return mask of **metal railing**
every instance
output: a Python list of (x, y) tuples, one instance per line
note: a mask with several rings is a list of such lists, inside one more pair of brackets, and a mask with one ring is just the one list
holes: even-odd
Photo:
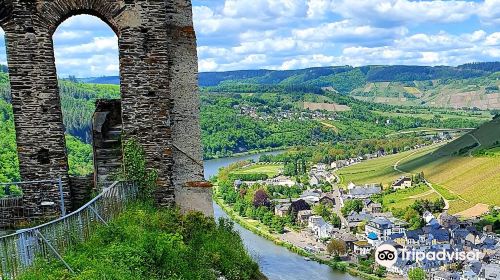
[[(43, 184), (57, 184), (58, 188), (59, 196), (59, 207), (61, 212), (61, 216), (65, 216), (66, 214), (66, 209), (64, 200), (64, 196), (62, 183), (62, 179), (63, 178), (59, 177), (57, 179), (53, 180), (49, 180), (27, 181), (16, 182), (4, 183), (0, 183), (0, 187), (5, 187), (16, 186), (20, 187), (24, 185)], [(51, 203), (55, 203), (53, 202), (51, 201)]]
[(109, 221), (119, 215), (124, 209), (128, 203), (137, 198), (138, 189), (135, 183), (127, 182), (116, 182), (109, 187), (103, 190), (103, 192), (76, 211), (48, 223), (32, 228), (20, 230), (14, 234), (8, 235), (0, 238), (0, 256), (1, 260), (0, 271), (0, 279), (14, 279), (27, 269), (34, 264), (35, 258), (57, 258), (67, 267), (69, 271), (74, 272), (71, 268), (64, 260), (62, 256), (67, 249), (84, 241), (96, 230), (99, 225), (103, 224), (107, 225)]

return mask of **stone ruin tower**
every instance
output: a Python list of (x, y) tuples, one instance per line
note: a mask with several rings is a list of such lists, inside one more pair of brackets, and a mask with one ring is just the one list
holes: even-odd
[[(122, 137), (126, 139), (132, 137), (137, 138), (144, 148), (149, 166), (159, 171), (158, 190), (154, 196), (159, 205), (172, 205), (175, 201), (183, 210), (194, 209), (212, 215), (211, 189), (203, 183), (203, 166), (199, 117), (200, 103), (198, 95), (196, 38), (193, 26), (191, 0), (0, 0), (0, 25), (5, 32), (8, 61), (21, 176), (23, 180), (42, 180), (61, 177), (66, 207), (71, 210), (72, 189), (68, 172), (68, 164), (52, 37), (59, 24), (72, 16), (83, 14), (96, 16), (108, 24), (115, 32), (119, 41)], [(31, 215), (38, 213), (39, 186), (31, 185), (24, 188), (24, 205)], [(59, 198), (59, 191), (55, 186), (46, 193), (55, 200)]]

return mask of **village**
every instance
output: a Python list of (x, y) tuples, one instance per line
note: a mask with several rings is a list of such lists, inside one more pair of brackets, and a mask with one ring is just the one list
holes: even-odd
[[(475, 252), (479, 258), (475, 260), (462, 262), (429, 260), (407, 261), (399, 258), (395, 265), (387, 269), (387, 275), (396, 279), (400, 277), (406, 278), (411, 269), (418, 267), (425, 271), (428, 279), (443, 280), (483, 280), (500, 279), (500, 236), (494, 233), (491, 225), (479, 229), (476, 225), (478, 219), (466, 219), (448, 214), (444, 205), (436, 206), (437, 212), (425, 211), (419, 214), (423, 224), (416, 229), (403, 219), (395, 217), (392, 212), (384, 208), (379, 199), (387, 190), (378, 183), (358, 185), (351, 181), (345, 188), (339, 186), (340, 179), (336, 173), (340, 169), (371, 159), (386, 156), (382, 151), (358, 157), (335, 161), (328, 164), (313, 164), (307, 173), (308, 179), (307, 184), (299, 183), (290, 176), (279, 175), (265, 180), (248, 181), (234, 180), (234, 187), (237, 191), (244, 186), (250, 186), (254, 184), (287, 187), (291, 188), (298, 185), (305, 189), (297, 198), (276, 198), (271, 201), (275, 216), (293, 218), (299, 229), (287, 229), (278, 237), (283, 241), (291, 244), (322, 259), (329, 260), (335, 258), (352, 263), (360, 263), (372, 257), (377, 247), (384, 244), (389, 244), (401, 251), (423, 252), (442, 251), (454, 251)], [(426, 181), (419, 176), (402, 176), (392, 183), (389, 190), (396, 192), (412, 188)], [(327, 246), (333, 241), (342, 243), (345, 249), (330, 251)], [(443, 133), (437, 141), (449, 141), (449, 135)], [(323, 192), (325, 185), (332, 187)], [(325, 215), (317, 212), (322, 211)]]

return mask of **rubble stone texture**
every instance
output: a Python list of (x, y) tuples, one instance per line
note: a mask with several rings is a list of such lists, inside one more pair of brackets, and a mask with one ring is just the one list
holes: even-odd
[[(150, 167), (159, 170), (159, 188), (156, 194), (158, 205), (171, 205), (176, 201), (184, 209), (200, 210), (207, 214), (212, 214), (210, 188), (193, 190), (186, 183), (203, 180), (201, 137), (199, 121), (199, 98), (197, 94), (197, 65), (196, 38), (193, 26), (191, 0), (0, 0), (0, 25), (5, 33), (21, 174), (23, 180), (53, 179), (62, 176), (66, 207), (71, 208), (71, 191), (69, 186), (68, 165), (52, 38), (58, 26), (69, 17), (81, 14), (87, 14), (99, 17), (115, 31), (119, 39), (123, 129), (124, 138), (135, 137), (144, 146)], [(35, 198), (40, 196), (40, 190), (34, 186), (24, 190), (24, 205), (34, 213), (38, 212)], [(58, 190), (55, 184), (43, 198), (58, 201)]]

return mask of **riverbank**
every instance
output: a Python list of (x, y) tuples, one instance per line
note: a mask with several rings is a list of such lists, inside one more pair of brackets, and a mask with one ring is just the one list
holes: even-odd
[(285, 146), (283, 147), (269, 148), (254, 150), (252, 150), (244, 152), (234, 153), (230, 155), (221, 156), (217, 156), (206, 158), (204, 158), (204, 162), (206, 160), (210, 160), (227, 158), (238, 157), (242, 156), (259, 154), (272, 152), (276, 152), (283, 151), (294, 148), (296, 146)]
[(304, 257), (308, 258), (318, 263), (326, 265), (337, 271), (347, 273), (352, 276), (357, 276), (369, 280), (378, 280), (385, 279), (361, 271), (357, 269), (357, 264), (349, 262), (337, 262), (330, 260), (323, 259), (316, 255), (310, 253), (292, 244), (282, 240), (275, 234), (270, 233), (265, 227), (265, 225), (260, 224), (256, 226), (245, 218), (240, 216), (228, 205), (220, 198), (216, 195), (218, 194), (216, 185), (214, 187), (214, 200), (231, 219), (239, 224), (239, 225), (255, 234), (260, 236), (272, 242), (277, 245), (285, 248), (292, 252)]

